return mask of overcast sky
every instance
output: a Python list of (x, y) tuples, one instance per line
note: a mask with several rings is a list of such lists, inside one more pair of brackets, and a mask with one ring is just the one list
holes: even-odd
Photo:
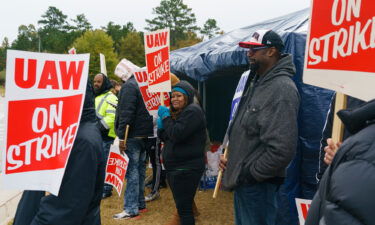
[[(160, 0), (4, 0), (1, 5), (0, 22), (0, 45), (5, 36), (12, 42), (17, 36), (18, 25), (26, 24), (24, 25), (33, 24), (37, 26), (37, 22), (45, 12), (49, 6), (55, 6), (71, 19), (75, 18), (76, 15), (83, 13), (88, 19), (95, 29), (105, 25), (110, 21), (120, 24), (125, 24), (128, 22), (132, 22), (138, 31), (143, 31), (146, 24), (145, 19), (153, 19), (152, 9), (160, 4)], [(198, 26), (202, 26), (207, 19), (211, 18), (216, 20), (220, 28), (226, 32), (249, 25), (296, 11), (310, 6), (310, 0), (184, 0), (184, 3), (188, 5), (196, 15)]]

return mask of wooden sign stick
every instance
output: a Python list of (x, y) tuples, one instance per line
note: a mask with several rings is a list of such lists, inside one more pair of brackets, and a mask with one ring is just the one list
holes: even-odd
[(164, 92), (160, 92), (160, 102), (162, 106), (165, 106), (164, 101)]
[(332, 131), (332, 139), (336, 145), (336, 143), (342, 142), (343, 138), (344, 129), (344, 125), (337, 115), (337, 112), (343, 109), (346, 109), (347, 105), (347, 97), (345, 94), (337, 92), (336, 94), (335, 107), (334, 117)]
[(128, 136), (129, 126), (130, 125), (126, 125), (126, 128), (124, 138), (124, 145), (126, 146)]
[[(218, 174), (218, 175), (214, 191), (213, 196), (213, 198), (216, 198), (219, 190), (220, 188), (222, 178), (223, 174), (223, 172), (221, 169)], [(228, 148), (226, 147), (224, 151), (224, 156), (225, 160), (227, 158)]]

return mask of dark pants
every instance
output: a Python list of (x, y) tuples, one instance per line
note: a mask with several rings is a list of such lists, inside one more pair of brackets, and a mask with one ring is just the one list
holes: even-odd
[(178, 170), (174, 171), (167, 171), (167, 177), (170, 188), (171, 189), (176, 206), (180, 219), (182, 225), (194, 225), (195, 223), (192, 207), (193, 202), (199, 182), (203, 173), (203, 170), (199, 171), (191, 170)]
[(158, 191), (160, 187), (160, 185), (164, 185), (165, 187), (165, 183), (166, 175), (164, 170), (162, 170), (161, 157), (160, 159), (161, 154), (160, 143), (160, 139), (156, 138), (150, 138), (148, 139), (147, 148), (147, 152), (149, 156), (152, 167), (152, 172), (153, 176), (152, 183), (152, 193), (154, 193)]
[[(110, 148), (114, 141), (113, 139), (108, 139), (108, 138), (105, 140), (103, 140), (103, 147), (105, 159), (105, 163), (107, 163), (108, 158), (110, 150)], [(110, 193), (111, 193), (113, 188), (112, 185), (106, 184), (104, 184), (103, 193), (109, 194)]]

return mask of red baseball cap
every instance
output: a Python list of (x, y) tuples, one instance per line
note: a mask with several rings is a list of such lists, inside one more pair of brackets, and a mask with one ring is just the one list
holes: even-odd
[(279, 51), (283, 51), (284, 46), (283, 42), (281, 38), (278, 34), (271, 30), (259, 30), (255, 32), (254, 32), (250, 40), (251, 41), (244, 42), (240, 42), (239, 45), (240, 47), (247, 48), (259, 46), (265, 46), (276, 47)]

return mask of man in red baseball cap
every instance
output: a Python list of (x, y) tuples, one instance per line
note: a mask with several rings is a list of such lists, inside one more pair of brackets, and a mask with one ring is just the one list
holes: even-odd
[[(255, 72), (259, 69), (258, 73), (262, 74), (275, 64), (281, 57), (281, 53), (285, 47), (281, 38), (278, 34), (271, 30), (260, 30), (255, 32), (254, 32), (250, 40), (251, 41), (239, 42), (239, 46), (244, 48), (248, 48), (249, 50), (247, 54), (250, 64), (250, 69)], [(262, 56), (264, 54), (256, 54), (257, 51), (271, 53), (274, 57), (270, 57), (266, 59), (257, 55)]]
[(235, 225), (275, 225), (277, 209), (276, 194), (279, 187), (284, 181), (286, 167), (294, 156), (297, 145), (297, 118), (299, 106), (299, 95), (296, 87), (292, 79), (295, 73), (295, 69), (291, 55), (282, 53), (284, 46), (283, 42), (279, 35), (270, 30), (261, 30), (254, 33), (248, 42), (239, 42), (239, 47), (248, 48), (247, 56), (249, 60), (251, 72), (236, 114), (229, 129), (229, 135), (228, 158), (221, 157), (220, 167), (224, 172), (222, 187), (227, 190), (234, 191)]

